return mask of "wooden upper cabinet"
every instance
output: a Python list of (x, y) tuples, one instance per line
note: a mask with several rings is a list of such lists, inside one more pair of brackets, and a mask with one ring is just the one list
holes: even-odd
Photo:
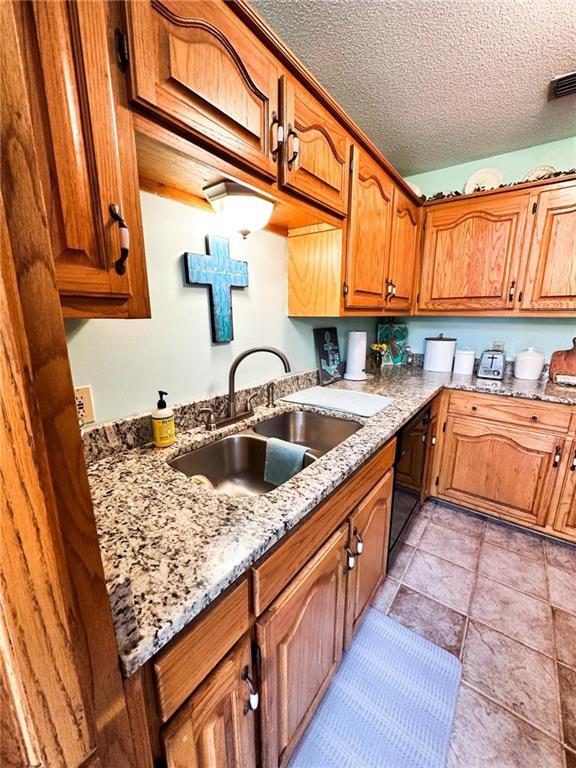
[(389, 282), (387, 291), (388, 309), (409, 311), (412, 305), (414, 288), (414, 276), (420, 240), (420, 212), (418, 206), (411, 202), (399, 189), (395, 187), (391, 244), (387, 278)]
[(530, 199), (530, 193), (511, 192), (473, 198), (459, 202), (450, 201), (429, 207), (426, 214), (419, 301), (419, 310), (457, 311), (510, 310), (516, 307), (520, 261)]
[(570, 441), (550, 434), (494, 424), (477, 419), (460, 418), (448, 416), (445, 438), (443, 464), (437, 491), (439, 496), (469, 507), (497, 515), (515, 522), (523, 522), (535, 526), (543, 526), (550, 512), (554, 486), (564, 469)]
[(279, 67), (273, 56), (223, 2), (211, 0), (147, 0), (126, 4), (129, 26), (131, 97), (133, 102), (215, 152), (241, 163), (264, 175), (275, 178), (277, 171), (272, 144), (278, 117)]
[[(149, 317), (149, 303), (142, 235), (134, 141), (131, 118), (127, 111), (119, 111), (113, 83), (112, 60), (108, 37), (108, 4), (104, 2), (70, 3), (56, 1), (22, 4), (22, 21), (26, 36), (27, 60), (31, 107), (36, 117), (34, 126), (41, 170), (41, 182), (48, 212), (52, 247), (58, 285), (65, 315), (91, 317)], [(124, 273), (116, 267), (121, 254), (120, 227), (110, 213), (110, 205), (116, 205), (128, 228), (131, 242)]]
[(342, 654), (343, 640), (345, 588), (344, 561), (348, 535), (347, 526), (343, 526), (315, 555), (257, 622), (256, 627), (262, 662), (261, 674), (263, 751), (262, 756), (262, 768), (278, 768), (285, 765), (337, 667)]
[(521, 304), (521, 310), (576, 310), (576, 183), (567, 187), (542, 191), (535, 200), (536, 210), (535, 220), (527, 260), (527, 267)]
[(172, 718), (162, 731), (162, 738), (168, 768), (256, 768), (256, 755), (254, 724), (254, 712), (250, 705), (250, 691), (248, 678), (253, 681), (250, 640), (246, 637), (238, 643), (233, 650), (204, 681), (178, 713)]
[(349, 546), (352, 552), (356, 553), (355, 566), (349, 574), (346, 607), (346, 648), (350, 644), (351, 638), (382, 579), (386, 571), (394, 470), (390, 469), (360, 504), (349, 520)]
[(280, 179), (282, 186), (307, 198), (343, 216), (347, 214), (350, 153), (350, 139), (344, 128), (301, 85), (283, 75), (281, 82), (282, 120), (285, 130)]
[(348, 228), (345, 307), (352, 309), (384, 309), (386, 302), (386, 280), (390, 249), (393, 203), (393, 184), (389, 177), (371, 157), (355, 146), (352, 149), (352, 173)]

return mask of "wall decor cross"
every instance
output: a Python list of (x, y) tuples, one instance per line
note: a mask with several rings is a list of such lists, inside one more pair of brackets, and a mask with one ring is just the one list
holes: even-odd
[(209, 235), (206, 238), (206, 255), (188, 252), (183, 253), (186, 283), (190, 285), (201, 285), (208, 286), (209, 290), (211, 317), (212, 339), (215, 343), (229, 343), (233, 338), (232, 288), (243, 288), (248, 286), (248, 266), (247, 262), (230, 258), (228, 238)]

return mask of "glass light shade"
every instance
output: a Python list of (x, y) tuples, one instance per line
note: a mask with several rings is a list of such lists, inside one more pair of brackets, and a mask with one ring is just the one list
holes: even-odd
[(262, 229), (266, 226), (271, 216), (275, 204), (273, 200), (263, 196), (254, 191), (235, 182), (223, 182), (204, 189), (205, 194), (216, 212), (221, 218), (226, 229), (240, 232), (245, 239), (249, 233)]

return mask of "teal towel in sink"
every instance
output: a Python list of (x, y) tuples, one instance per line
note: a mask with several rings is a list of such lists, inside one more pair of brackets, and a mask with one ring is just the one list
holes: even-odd
[(296, 444), (275, 438), (269, 438), (267, 444), (264, 477), (265, 482), (278, 486), (287, 481), (302, 469), (304, 456), (308, 449), (307, 447)]

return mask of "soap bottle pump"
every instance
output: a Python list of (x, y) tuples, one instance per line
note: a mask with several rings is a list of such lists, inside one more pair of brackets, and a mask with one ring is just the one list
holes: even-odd
[(164, 398), (168, 393), (164, 391), (158, 391), (159, 399), (157, 403), (157, 409), (151, 413), (153, 440), (156, 447), (166, 447), (172, 445), (175, 441), (175, 426), (173, 410), (168, 407)]

